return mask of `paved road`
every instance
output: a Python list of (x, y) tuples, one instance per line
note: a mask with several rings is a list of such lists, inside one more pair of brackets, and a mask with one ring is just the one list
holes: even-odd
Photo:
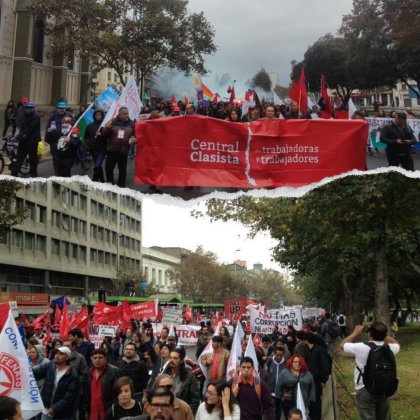
[[(201, 197), (216, 190), (220, 191), (235, 192), (235, 189), (223, 188), (195, 187), (189, 187), (185, 188), (179, 187), (160, 187), (152, 191), (149, 186), (141, 185), (136, 185), (134, 182), (134, 160), (130, 159), (128, 162), (127, 173), (127, 187), (144, 193), (165, 193), (187, 200)], [(373, 156), (367, 156), (367, 165), (368, 169), (374, 169), (388, 166), (384, 150), (379, 150), (379, 152), (375, 152)], [(50, 156), (48, 155), (41, 159), (38, 168), (38, 173), (40, 177), (48, 177), (53, 175), (52, 161)], [(87, 175), (92, 178), (92, 169), (86, 173), (80, 166), (75, 166), (72, 171), (72, 175)], [(416, 170), (420, 170), (420, 152), (417, 152), (413, 157)], [(4, 174), (10, 174), (10, 171), (5, 170)]]

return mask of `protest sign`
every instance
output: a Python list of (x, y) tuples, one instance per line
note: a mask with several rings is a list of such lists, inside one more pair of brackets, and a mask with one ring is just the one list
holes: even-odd
[(118, 329), (116, 326), (106, 325), (99, 325), (98, 328), (98, 335), (104, 336), (108, 336), (113, 337), (115, 336)]
[(276, 326), (282, 334), (287, 334), (287, 328), (290, 324), (292, 326), (297, 330), (302, 330), (302, 317), (301, 310), (296, 308), (291, 308), (282, 310), (272, 309), (265, 313), (250, 307), (249, 311), (250, 315), (250, 320), (251, 332), (262, 334), (271, 334)]
[(171, 186), (199, 186), (253, 188), (267, 188), (285, 186), (297, 187), (320, 181), (324, 178), (340, 174), (354, 169), (365, 170), (366, 166), (365, 150), (368, 133), (368, 124), (361, 120), (262, 120), (247, 124), (238, 124), (227, 121), (199, 116), (188, 116), (140, 122), (136, 123), (137, 152), (136, 158), (135, 182), (139, 184)]
[(224, 311), (226, 315), (226, 316), (235, 315), (233, 316), (238, 316), (243, 314), (246, 312), (247, 300), (246, 298), (225, 298), (224, 301)]
[(198, 332), (200, 331), (201, 327), (196, 325), (190, 325), (184, 324), (186, 325), (178, 325), (176, 328), (176, 332), (178, 336), (178, 345), (187, 346), (194, 346), (197, 344), (198, 336)]
[(176, 325), (181, 324), (182, 320), (182, 309), (178, 309), (164, 308), (162, 311), (163, 314), (161, 323), (165, 324), (169, 324), (168, 325), (172, 324)]
[(100, 335), (97, 335), (93, 334), (95, 335), (90, 335), (90, 337), (89, 339), (93, 344), (95, 348), (100, 348), (101, 345), (103, 341), (104, 337), (105, 336)]
[[(378, 149), (384, 149), (388, 146), (384, 143), (380, 142), (380, 131), (384, 125), (388, 124), (394, 119), (390, 118), (385, 118), (369, 117), (365, 119), (369, 125), (369, 141), (372, 147)], [(407, 119), (407, 123), (411, 128), (417, 141), (415, 145), (416, 150), (420, 150), (419, 133), (420, 135), (420, 119)]]
[(319, 317), (322, 313), (322, 309), (320, 308), (302, 308), (302, 318), (304, 319), (308, 319), (312, 317), (316, 317), (315, 318)]
[(156, 300), (150, 300), (152, 301), (142, 302), (130, 305), (131, 313), (131, 317), (134, 319), (145, 319), (143, 320), (149, 319), (153, 320), (156, 318), (157, 314), (157, 304)]

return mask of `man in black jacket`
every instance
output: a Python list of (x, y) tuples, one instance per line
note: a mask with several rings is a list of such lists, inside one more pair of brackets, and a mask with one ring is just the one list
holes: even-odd
[(22, 165), (27, 156), (29, 156), (30, 172), (30, 177), (37, 177), (38, 156), (37, 155), (38, 143), (41, 139), (40, 128), (40, 118), (39, 114), (35, 112), (35, 104), (32, 102), (27, 102), (24, 106), (24, 116), (21, 129), (17, 138), (19, 141), (17, 152), (17, 159), (14, 164), (11, 173), (13, 176), (17, 176)]
[(136, 399), (141, 400), (139, 397), (146, 387), (149, 377), (147, 369), (145, 363), (141, 361), (136, 351), (136, 347), (134, 343), (130, 343), (125, 346), (124, 352), (124, 357), (118, 362), (117, 366), (119, 369), (119, 376), (126, 376), (132, 379), (134, 386), (135, 395)]
[(414, 171), (414, 165), (411, 153), (411, 147), (416, 141), (413, 131), (407, 124), (407, 115), (403, 112), (398, 112), (394, 120), (382, 128), (380, 137), (380, 141), (387, 144), (386, 154), (388, 160), (389, 166), (400, 166), (403, 168), (410, 171)]
[(57, 349), (55, 354), (53, 363), (43, 364), (33, 368), (33, 372), (36, 380), (46, 378), (42, 389), (41, 396), (45, 407), (48, 411), (48, 416), (55, 419), (66, 420), (71, 420), (76, 407), (79, 383), (79, 379), (76, 372), (69, 364), (69, 359), (71, 356), (71, 350), (64, 346)]
[(304, 337), (306, 346), (305, 345), (304, 358), (308, 365), (309, 370), (313, 377), (315, 386), (316, 400), (310, 402), (309, 410), (311, 419), (316, 420), (321, 420), (322, 402), (322, 390), (328, 380), (331, 370), (331, 360), (324, 346), (319, 343), (323, 340), (319, 335), (312, 333), (306, 333)]
[(87, 418), (93, 420), (104, 420), (107, 410), (111, 407), (113, 400), (113, 396), (112, 392), (115, 380), (119, 377), (119, 369), (115, 366), (108, 364), (105, 350), (101, 349), (96, 349), (91, 353), (92, 367), (88, 372), (88, 377), (87, 384), (84, 396), (84, 410)]

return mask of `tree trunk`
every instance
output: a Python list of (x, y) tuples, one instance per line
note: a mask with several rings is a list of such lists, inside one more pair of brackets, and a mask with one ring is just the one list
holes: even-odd
[(360, 302), (359, 287), (353, 287), (348, 284), (350, 280), (343, 280), (342, 284), (343, 288), (343, 298), (344, 313), (346, 316), (346, 321), (347, 333), (353, 331), (355, 325), (358, 325), (360, 322), (360, 309), (361, 307)]
[(389, 327), (390, 325), (389, 302), (388, 277), (388, 273), (386, 256), (385, 243), (378, 241), (375, 247), (375, 320), (382, 322)]

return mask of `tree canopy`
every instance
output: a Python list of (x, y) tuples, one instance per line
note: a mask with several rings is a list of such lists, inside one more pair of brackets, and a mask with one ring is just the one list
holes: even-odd
[(61, 56), (77, 51), (81, 57), (89, 59), (98, 68), (109, 67), (115, 69), (119, 76), (122, 84), (125, 84), (123, 74), (133, 70), (138, 78), (157, 70), (161, 65), (176, 68), (188, 74), (195, 71), (205, 75), (204, 56), (215, 52), (214, 31), (211, 25), (202, 13), (187, 13), (188, 0), (74, 0), (68, 8), (68, 2), (61, 0), (34, 0), (31, 10), (37, 18), (45, 22), (45, 31), (52, 39), (50, 53)]
[(257, 199), (245, 196), (230, 201), (210, 200), (207, 205), (207, 213), (214, 219), (239, 221), (252, 228), (253, 232), (268, 231), (278, 242), (273, 255), (276, 260), (294, 270), (297, 276), (296, 284), (300, 286), (307, 296), (326, 307), (331, 300), (335, 310), (344, 309), (349, 316), (349, 323), (356, 322), (361, 309), (373, 308), (378, 319), (389, 322), (389, 293), (395, 298), (395, 286), (399, 291), (399, 297), (403, 296), (402, 286), (406, 287), (407, 293), (418, 296), (420, 285), (415, 285), (412, 280), (418, 276), (418, 264), (415, 256), (420, 254), (420, 216), (416, 210), (420, 203), (418, 191), (420, 181), (392, 172), (384, 174), (343, 178), (316, 189), (301, 198)]
[(23, 206), (17, 205), (17, 193), (24, 185), (16, 181), (8, 180), (2, 180), (0, 183), (0, 236), (4, 235), (15, 225), (22, 223), (26, 217), (26, 210)]

